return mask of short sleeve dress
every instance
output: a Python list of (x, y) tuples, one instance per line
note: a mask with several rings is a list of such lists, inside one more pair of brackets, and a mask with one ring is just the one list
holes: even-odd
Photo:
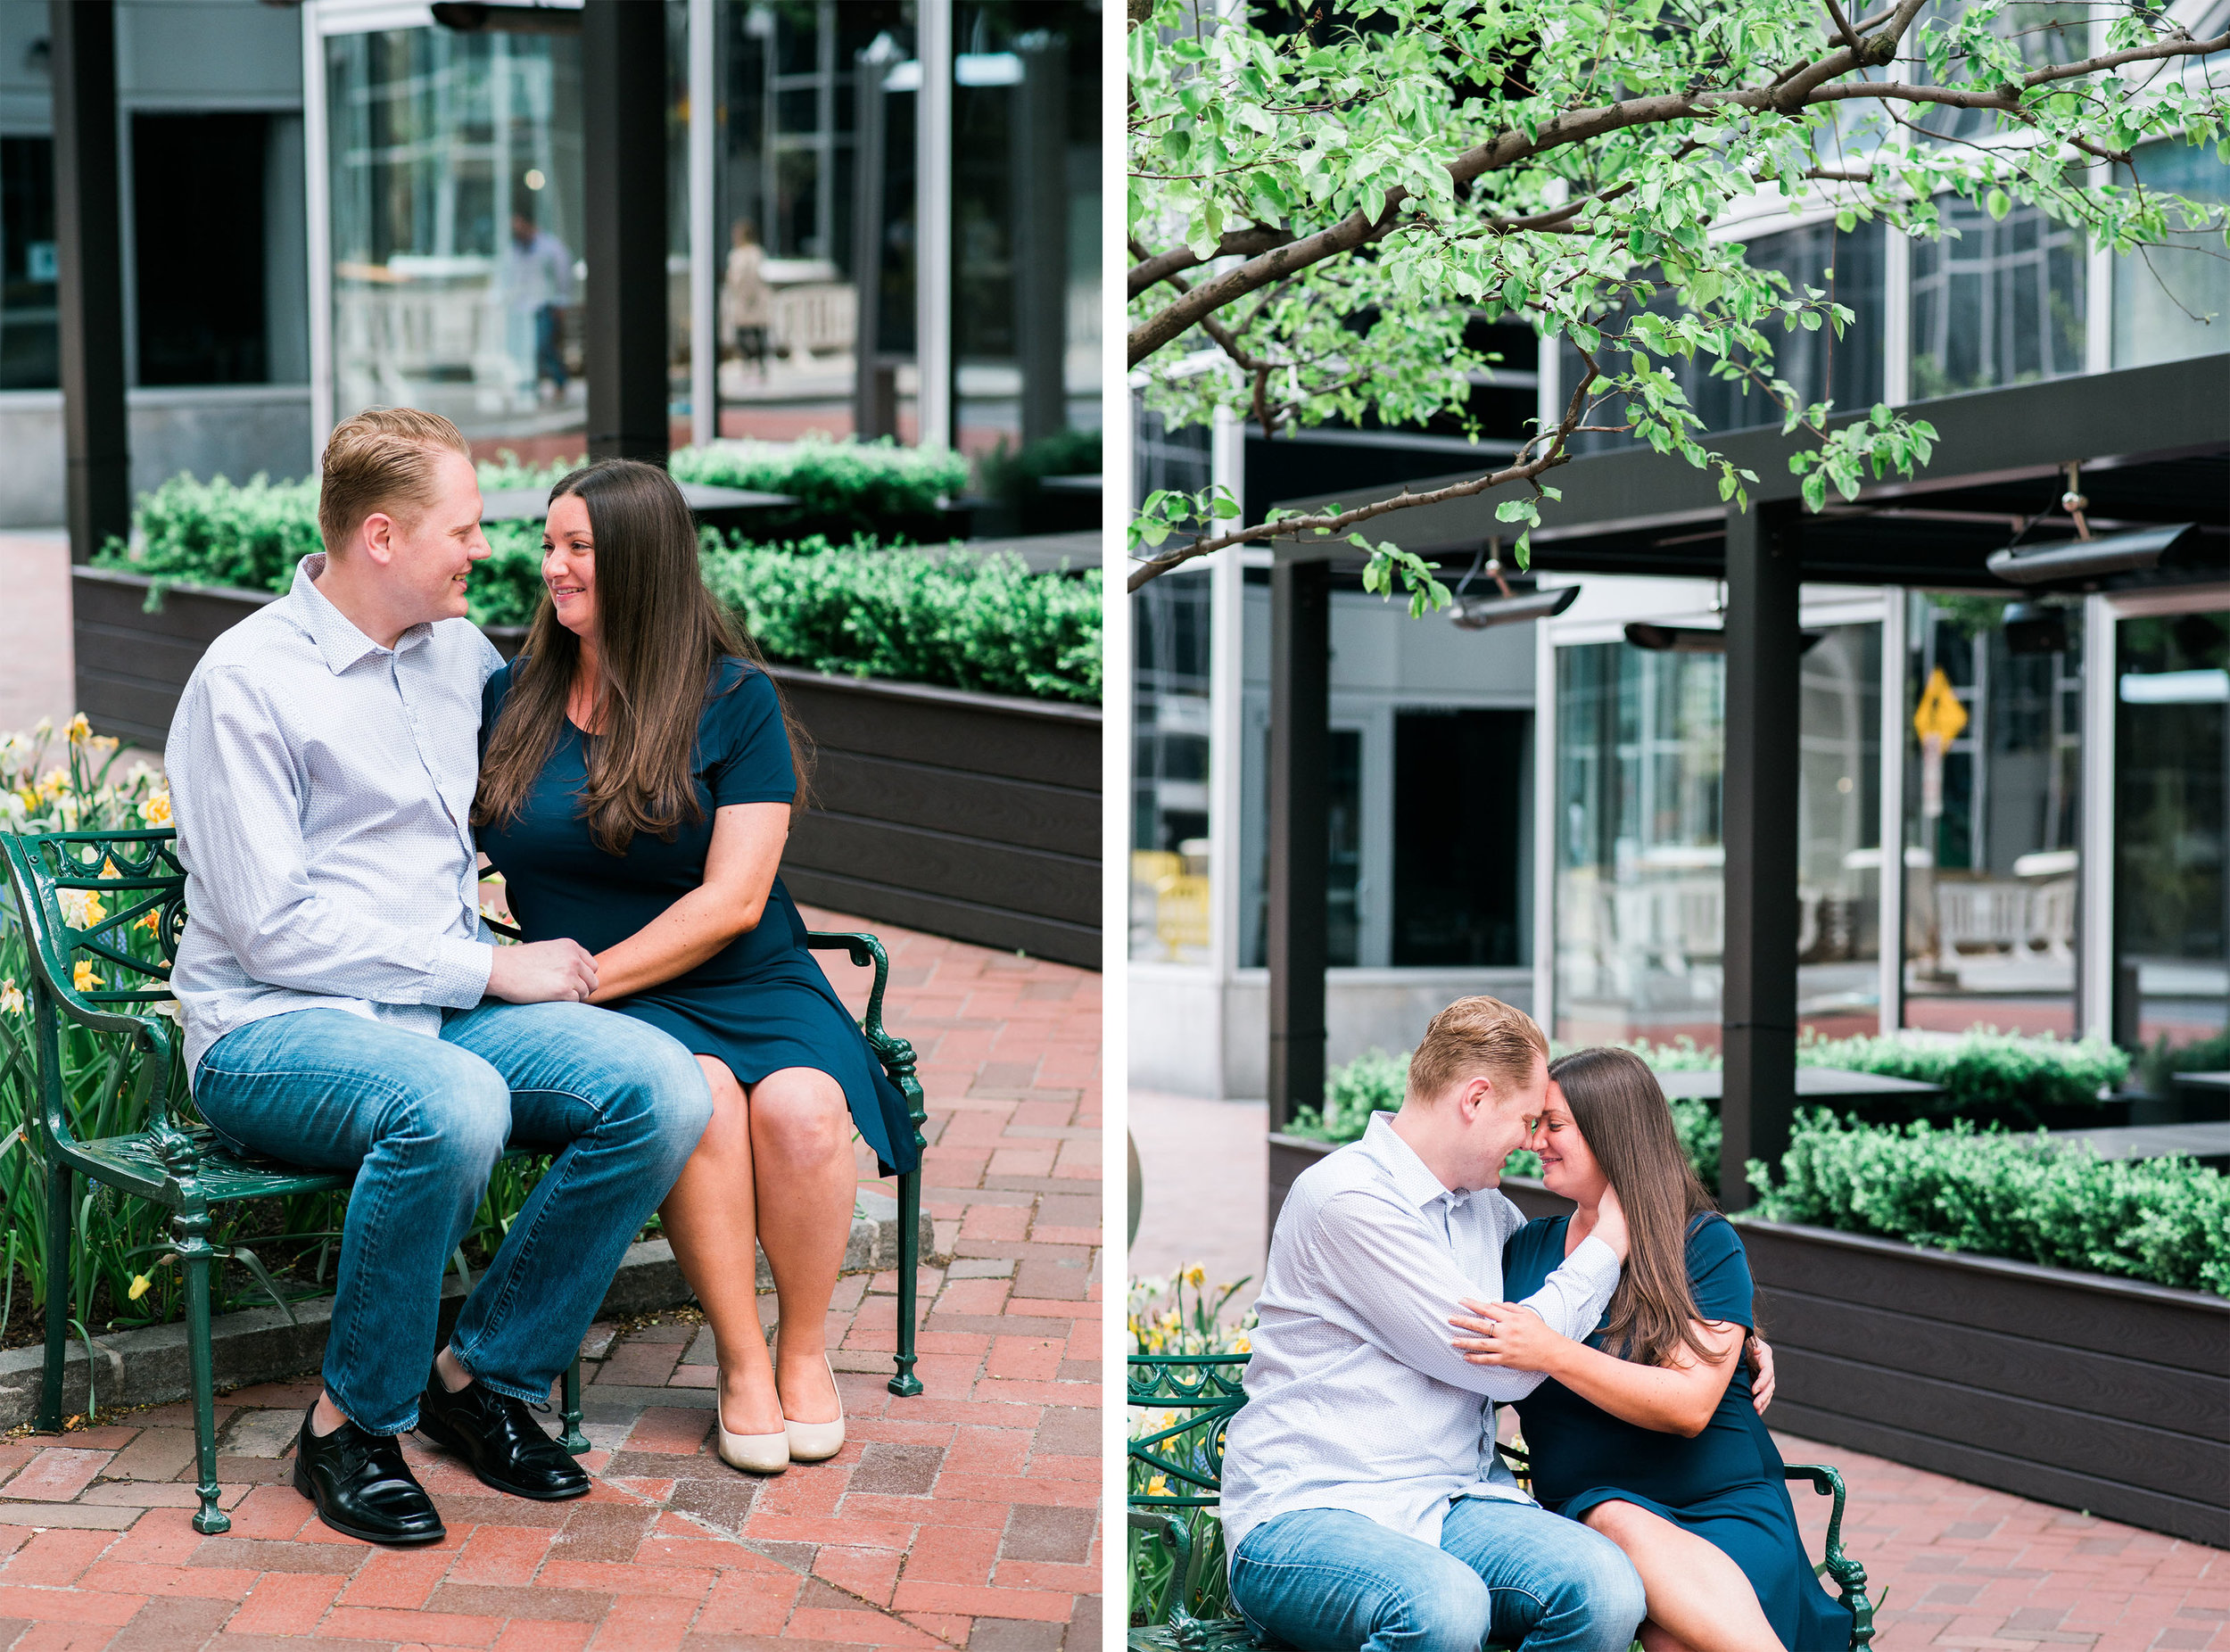
[[(1749, 1370), (1739, 1362), (1711, 1420), (1696, 1438), (1646, 1429), (1615, 1417), (1551, 1379), (1518, 1404), (1535, 1495), (1543, 1506), (1576, 1520), (1599, 1503), (1615, 1499), (1634, 1503), (1703, 1537), (1733, 1558), (1752, 1584), (1772, 1629), (1790, 1652), (1839, 1652), (1849, 1646), (1853, 1616), (1819, 1583), (1804, 1549), (1777, 1448), (1752, 1403)], [(1685, 1251), (1689, 1282), (1700, 1317), (1754, 1326), (1753, 1283), (1739, 1235), (1723, 1218), (1706, 1212), (1691, 1222)], [(1564, 1259), (1569, 1216), (1533, 1220), (1513, 1235), (1504, 1248), (1505, 1296), (1515, 1302), (1537, 1292)]]
[[(621, 856), (598, 848), (577, 810), (586, 779), (584, 737), (568, 720), (515, 820), (480, 830), (479, 847), (504, 876), (510, 910), (529, 941), (568, 938), (598, 953), (636, 933), (701, 882), (717, 808), (734, 804), (792, 801), (797, 786), (776, 691), (764, 673), (733, 658), (722, 661), (701, 716), (693, 762), (702, 819), (681, 823), (672, 843), (640, 831)], [(697, 1054), (716, 1057), (747, 1086), (783, 1068), (804, 1067), (828, 1073), (843, 1087), (855, 1127), (887, 1176), (913, 1170), (920, 1152), (904, 1102), (805, 946), (805, 928), (795, 904), (778, 876), (759, 923), (694, 970), (607, 1007), (661, 1027)], [(483, 692), (483, 739), (493, 727), (513, 680), (514, 665), (491, 676)]]

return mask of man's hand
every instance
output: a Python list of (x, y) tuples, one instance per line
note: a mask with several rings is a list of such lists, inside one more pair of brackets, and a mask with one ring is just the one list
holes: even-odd
[(1450, 1317), (1449, 1324), (1467, 1334), (1452, 1338), (1451, 1344), (1470, 1364), (1508, 1368), (1549, 1373), (1560, 1354), (1572, 1346), (1571, 1341), (1551, 1329), (1537, 1312), (1520, 1304), (1483, 1301), (1467, 1298), (1462, 1300), (1466, 1313)]
[(599, 985), (595, 957), (574, 940), (563, 938), (516, 946), (494, 947), (488, 988), (489, 995), (512, 1003), (586, 1002)]
[(1771, 1347), (1752, 1333), (1747, 1339), (1746, 1358), (1755, 1375), (1753, 1382), (1753, 1401), (1755, 1410), (1762, 1416), (1771, 1403), (1775, 1385), (1773, 1358)]

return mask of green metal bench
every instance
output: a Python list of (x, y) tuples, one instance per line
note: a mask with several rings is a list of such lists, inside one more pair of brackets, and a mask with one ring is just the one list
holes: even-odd
[[(1236, 1652), (1256, 1646), (1251, 1631), (1229, 1606), (1227, 1582), (1209, 1557), (1221, 1550), (1210, 1530), (1218, 1501), (1227, 1425), (1246, 1400), (1242, 1380), (1249, 1354), (1131, 1356), (1128, 1360), (1127, 1405), (1168, 1414), (1166, 1420), (1129, 1441), (1128, 1525), (1164, 1549), (1169, 1575), (1145, 1623), (1130, 1628), (1127, 1642), (1134, 1652)], [(1853, 1648), (1866, 1648), (1875, 1634), (1863, 1565), (1846, 1556), (1838, 1538), (1846, 1493), (1838, 1471), (1829, 1466), (1790, 1466), (1784, 1470), (1789, 1481), (1807, 1480), (1818, 1493), (1833, 1497), (1822, 1568), (1838, 1587), (1840, 1601), (1854, 1614)], [(1520, 1480), (1527, 1478), (1524, 1451), (1505, 1444), (1497, 1448)]]
[[(233, 1152), (205, 1127), (172, 1117), (176, 1027), (165, 1013), (169, 971), (185, 923), (185, 879), (171, 830), (0, 834), (16, 913), (29, 941), (40, 1091), (29, 1134), (48, 1177), (46, 1335), (38, 1427), (59, 1431), (66, 1350), (71, 1317), (70, 1260), (73, 1174), (168, 1210), (184, 1285), (197, 1446), (197, 1531), (210, 1535), (229, 1530), (229, 1517), (218, 1507), (209, 1267), (220, 1252), (211, 1242), (211, 1207), (224, 1202), (346, 1189), (353, 1174), (309, 1170)], [(63, 1086), (60, 1031), (64, 1018), (96, 1033), (120, 1037), (127, 1049), (114, 1073), (112, 1096), (130, 1078), (135, 1111), (147, 1120), (140, 1133), (81, 1141), (72, 1130)], [(842, 952), (875, 972), (863, 1027), (869, 1045), (906, 1101), (918, 1142), (925, 1113), (911, 1044), (884, 1029), (880, 1014), (889, 964), (880, 942), (870, 933), (813, 933), (806, 938), (814, 949)], [(922, 1392), (914, 1374), (920, 1184), (918, 1169), (899, 1178), (898, 1335), (890, 1392), (905, 1397)], [(590, 1448), (581, 1430), (580, 1368), (577, 1356), (563, 1377), (560, 1442), (577, 1456)], [(80, 929), (64, 913), (98, 896), (103, 914)], [(113, 974), (110, 986), (78, 985), (80, 969)], [(505, 1157), (532, 1156), (533, 1150), (515, 1147)]]

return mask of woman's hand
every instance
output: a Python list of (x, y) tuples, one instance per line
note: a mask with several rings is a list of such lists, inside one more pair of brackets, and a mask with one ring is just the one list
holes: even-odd
[(1462, 1300), (1467, 1313), (1451, 1317), (1448, 1323), (1468, 1334), (1451, 1339), (1451, 1344), (1469, 1363), (1552, 1374), (1558, 1360), (1576, 1344), (1549, 1327), (1538, 1313), (1519, 1304), (1483, 1301), (1467, 1298)]
[(1753, 1384), (1753, 1402), (1755, 1412), (1762, 1416), (1772, 1400), (1775, 1383), (1773, 1358), (1771, 1347), (1753, 1333), (1747, 1339), (1746, 1358), (1755, 1374)]

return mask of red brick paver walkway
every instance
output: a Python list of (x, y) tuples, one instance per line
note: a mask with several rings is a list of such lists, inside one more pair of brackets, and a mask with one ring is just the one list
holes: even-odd
[[(0, 1648), (12, 1652), (277, 1652), (277, 1648), (467, 1647), (516, 1652), (867, 1646), (987, 1652), (1091, 1652), (1099, 1645), (1099, 980), (1092, 973), (813, 912), (814, 928), (875, 928), (893, 955), (888, 1024), (917, 1047), (930, 1117), (924, 1194), (944, 1263), (922, 1270), (921, 1397), (899, 1400), (884, 1389), (896, 1334), (896, 1274), (844, 1279), (829, 1326), (850, 1429), (840, 1458), (761, 1482), (730, 1471), (708, 1450), (714, 1374), (708, 1337), (682, 1317), (591, 1336), (584, 1407), (597, 1491), (574, 1504), (540, 1505), (490, 1492), (453, 1464), (408, 1444), (450, 1530), (433, 1549), (386, 1552), (326, 1531), (290, 1486), (287, 1452), (311, 1384), (270, 1384), (224, 1396), (219, 1469), (235, 1527), (215, 1539), (193, 1533), (190, 1416), (174, 1405), (65, 1435), (0, 1441)], [(847, 1000), (863, 1002), (866, 972), (823, 959)]]
[[(1849, 1493), (1844, 1524), (1845, 1549), (1868, 1569), (1870, 1595), (1883, 1605), (1874, 1646), (1887, 1652), (2164, 1652), (2173, 1648), (2230, 1652), (2230, 1553), (1997, 1492), (1849, 1450), (1776, 1434), (1786, 1461), (1833, 1464), (1842, 1471)], [(1790, 1488), (1810, 1553), (1819, 1554), (1829, 1502), (1799, 1484)]]

